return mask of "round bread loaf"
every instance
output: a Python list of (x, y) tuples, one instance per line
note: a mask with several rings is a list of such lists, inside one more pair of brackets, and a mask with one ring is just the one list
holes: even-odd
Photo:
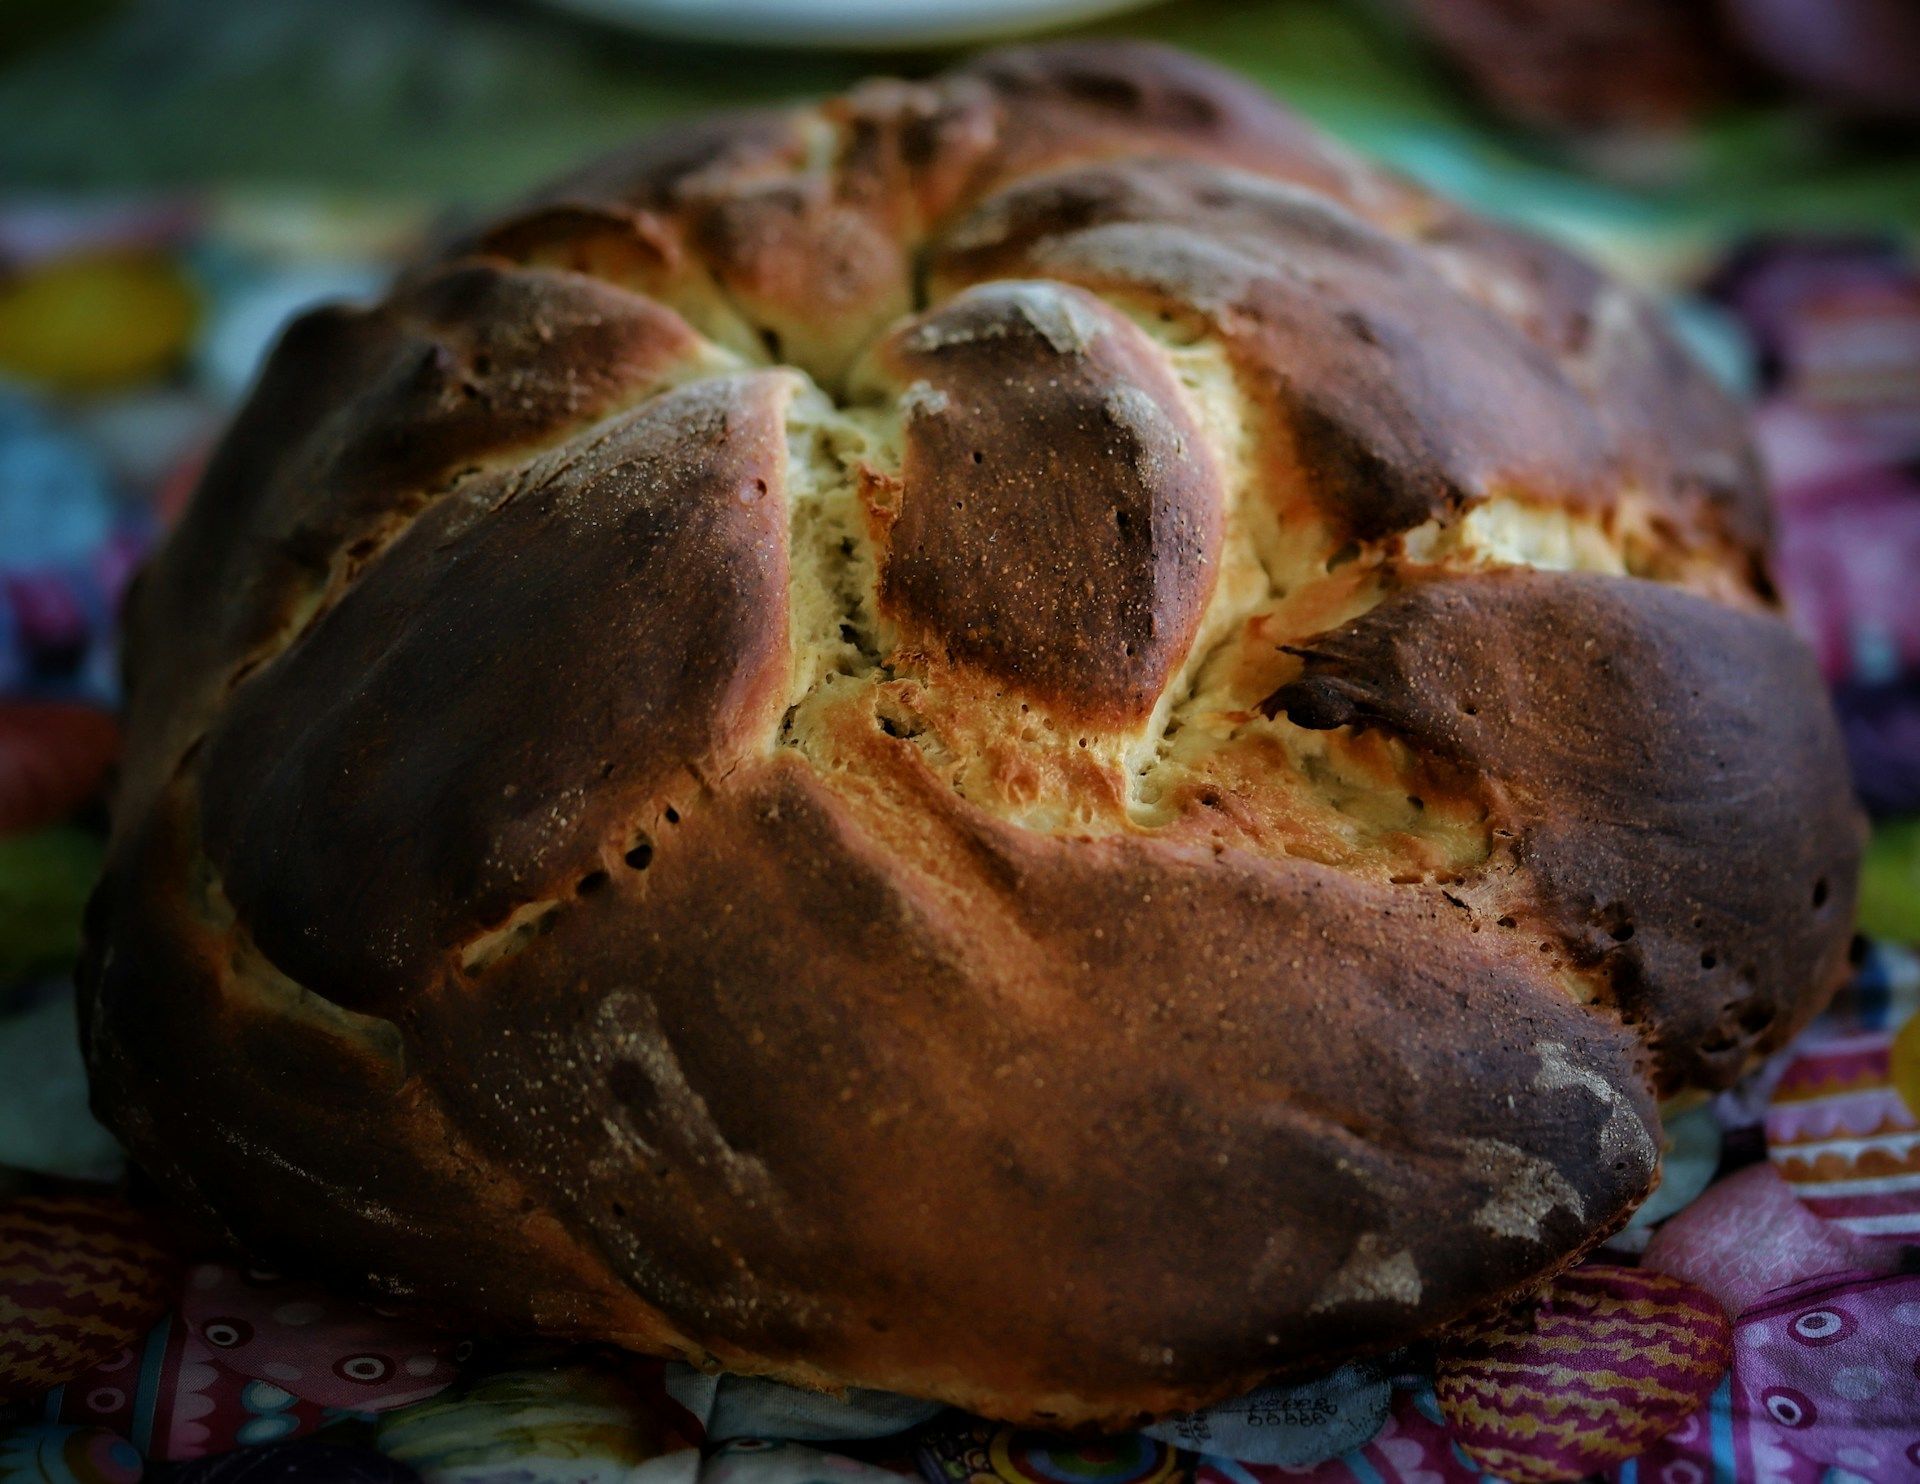
[(733, 116), (650, 139), (412, 272), (376, 307), (321, 309), (290, 329), (129, 609), (130, 746), (109, 868), (90, 912), (84, 1019), (98, 1109), (153, 1175), (263, 1257), (492, 1325), (595, 1340), (819, 1386), (885, 1387), (1012, 1419), (1119, 1424), (1430, 1331), (1550, 1275), (1623, 1222), (1657, 1177), (1660, 1096), (1724, 1084), (1804, 1022), (1843, 973), (1861, 833), (1816, 668), (1780, 617), (1766, 575), (1767, 509), (1741, 419), (1642, 302), (1576, 259), (1356, 161), (1250, 87), (1175, 53), (1103, 43), (997, 52), (929, 83), (874, 82), (819, 107)]

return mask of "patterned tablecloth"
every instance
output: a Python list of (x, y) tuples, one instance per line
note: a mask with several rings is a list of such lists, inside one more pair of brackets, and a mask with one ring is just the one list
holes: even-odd
[[(828, 1398), (603, 1352), (475, 1343), (371, 1310), (193, 1243), (140, 1202), (112, 1140), (87, 1116), (69, 981), (81, 901), (100, 857), (104, 790), (117, 750), (112, 624), (128, 576), (188, 495), (212, 437), (288, 313), (319, 297), (368, 292), (430, 225), (423, 207), (203, 191), (0, 199), (0, 1480), (429, 1481), (436, 1483), (884, 1484), (889, 1473), (941, 1484), (1276, 1484), (1291, 1478), (1437, 1484), (1480, 1478), (1652, 1481), (1920, 1479), (1920, 962), (1904, 944), (1920, 937), (1920, 261), (1901, 234), (1744, 236), (1728, 222), (1675, 239), (1622, 220), (1581, 234), (1660, 293), (1707, 361), (1752, 398), (1780, 502), (1782, 581), (1832, 683), (1863, 797), (1877, 818), (1857, 974), (1830, 1013), (1734, 1091), (1670, 1113), (1662, 1186), (1629, 1228), (1522, 1311), (1465, 1334), (1124, 1436), (1092, 1441), (1009, 1428), (885, 1394)], [(1465, 178), (1462, 161), (1438, 156), (1423, 173)]]

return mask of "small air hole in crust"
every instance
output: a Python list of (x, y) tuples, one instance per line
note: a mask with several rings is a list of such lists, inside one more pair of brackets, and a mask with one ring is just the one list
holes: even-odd
[(682, 818), (675, 807), (669, 805), (664, 809), (663, 816), (667, 824), (678, 824)]
[(603, 869), (590, 872), (580, 878), (576, 885), (576, 894), (584, 897), (593, 894), (606, 885), (609, 879), (609, 873)]
[(627, 866), (635, 870), (645, 870), (650, 866), (653, 856), (653, 847), (651, 841), (644, 836), (640, 836), (625, 853), (623, 858)]
[(887, 736), (898, 739), (909, 740), (919, 737), (926, 729), (920, 718), (910, 711), (904, 711), (890, 706), (885, 710), (875, 709), (875, 722)]
[(622, 1059), (613, 1062), (608, 1071), (608, 1089), (616, 1100), (630, 1110), (649, 1111), (657, 1105), (659, 1096), (656, 1086), (641, 1066), (634, 1061)]
[(1710, 971), (1716, 968), (1718, 964), (1717, 955), (1711, 950), (1706, 950), (1701, 953), (1699, 962), (1702, 969)]
[(1824, 876), (1816, 881), (1812, 894), (1812, 904), (1815, 909), (1823, 907), (1829, 899), (1830, 891), (1828, 880)]
[(974, 450), (971, 454), (971, 460), (976, 465), (981, 465), (984, 461), (984, 453), (978, 450)]

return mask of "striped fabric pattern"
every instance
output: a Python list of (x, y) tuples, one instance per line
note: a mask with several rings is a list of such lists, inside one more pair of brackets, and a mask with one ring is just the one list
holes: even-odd
[(112, 1195), (24, 1196), (0, 1207), (0, 1402), (24, 1398), (56, 1386), (131, 1345), (162, 1314), (177, 1285), (178, 1265), (147, 1232), (143, 1217)]

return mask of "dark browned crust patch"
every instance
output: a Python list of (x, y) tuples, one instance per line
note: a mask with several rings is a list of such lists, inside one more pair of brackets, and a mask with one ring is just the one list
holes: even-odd
[(537, 447), (628, 400), (637, 400), (694, 356), (699, 343), (678, 316), (651, 301), (578, 275), (469, 262), (422, 276), (387, 303), (367, 310), (331, 305), (292, 324), (218, 450), (176, 535), (142, 574), (129, 601), (127, 658), (130, 728), (146, 739), (129, 757), (129, 798), (152, 792), (213, 717), (230, 681), (275, 653), (339, 567), (354, 564), (356, 542), (370, 555), (404, 521), (477, 465), (509, 451)]
[[(928, 826), (946, 836), (937, 877), (923, 874), (792, 756), (759, 770), (666, 835), (644, 879), (621, 879), (464, 996), (408, 1008), (408, 1039), (442, 1048), (430, 1078), (477, 1139), (560, 1194), (569, 1228), (592, 1233), (625, 1283), (718, 1355), (891, 1376), (904, 1388), (957, 1399), (1124, 1394), (1157, 1411), (1195, 1399), (1194, 1376), (1253, 1378), (1391, 1339), (1414, 1308), (1437, 1321), (1536, 1273), (1540, 1254), (1622, 1218), (1652, 1179), (1655, 1127), (1631, 1034), (1539, 982), (1525, 956), (1470, 930), (1439, 897), (1370, 887), (1309, 863), (1030, 835), (931, 791)], [(605, 1126), (625, 1159), (587, 1156), (576, 1130)]]
[(1627, 489), (1658, 501), (1670, 521), (1748, 540), (1764, 538), (1764, 500), (1742, 426), (1723, 395), (1689, 367), (1676, 344), (1639, 303), (1588, 269), (1563, 267), (1564, 254), (1503, 228), (1462, 229), (1451, 215), (1426, 227), (1453, 255), (1448, 260), (1400, 237), (1336, 197), (1237, 168), (1152, 158), (1066, 169), (991, 196), (932, 245), (928, 270), (937, 285), (1040, 273), (1147, 303), (1175, 322), (1203, 322), (1230, 347), (1249, 390), (1275, 405), (1279, 433), (1267, 450), (1276, 486), (1302, 481), (1350, 538), (1375, 541), (1507, 491), (1524, 490), (1532, 500), (1605, 510)]
[(250, 1252), (268, 1253), (345, 1288), (377, 1291), (455, 1317), (484, 1313), (496, 1325), (592, 1339), (619, 1336), (641, 1348), (680, 1343), (668, 1325), (610, 1278), (598, 1255), (564, 1230), (539, 1194), (469, 1142), (437, 1103), (391, 1022), (342, 1013), (297, 991), (266, 997), (244, 973), (245, 935), (211, 918), (196, 894), (206, 885), (187, 791), (175, 786), (122, 843), (88, 910), (89, 949), (80, 970), (92, 1008), (80, 1025), (98, 1112), (138, 1151), (146, 1171), (177, 1199)]
[(1216, 469), (1174, 380), (1141, 332), (1090, 295), (1048, 283), (987, 286), (901, 328), (881, 347), (880, 360), (908, 388), (903, 487), (882, 565), (880, 611), (907, 630), (908, 639), (994, 676), (1065, 714), (1120, 721), (1149, 713), (1188, 649), (1211, 591), (1221, 538), (1223, 494)]
[(204, 828), (208, 852), (265, 952), (297, 979), (346, 1007), (384, 1010), (396, 986), (421, 982), (455, 949), (523, 904), (573, 890), (584, 864), (628, 848), (622, 833), (676, 777), (718, 775), (774, 729), (786, 666), (785, 375), (765, 372), (675, 390), (514, 473), (477, 480), (430, 509), (299, 645), (234, 699), (204, 746)]
[(1850, 799), (1843, 748), (1829, 711), (1804, 702), (1820, 685), (1811, 655), (1783, 624), (1652, 583), (1595, 576), (1514, 570), (1411, 585), (1351, 624), (1302, 647), (1306, 673), (1269, 703), (1302, 727), (1385, 726), (1482, 777), (1499, 825), (1509, 832), (1520, 876), (1494, 913), (1522, 914), (1569, 944), (1575, 963), (1604, 971), (1613, 1002), (1645, 1029), (1662, 1087), (1728, 1085), (1755, 1055), (1783, 1044), (1820, 1003), (1806, 991), (1841, 978), (1862, 822)]

